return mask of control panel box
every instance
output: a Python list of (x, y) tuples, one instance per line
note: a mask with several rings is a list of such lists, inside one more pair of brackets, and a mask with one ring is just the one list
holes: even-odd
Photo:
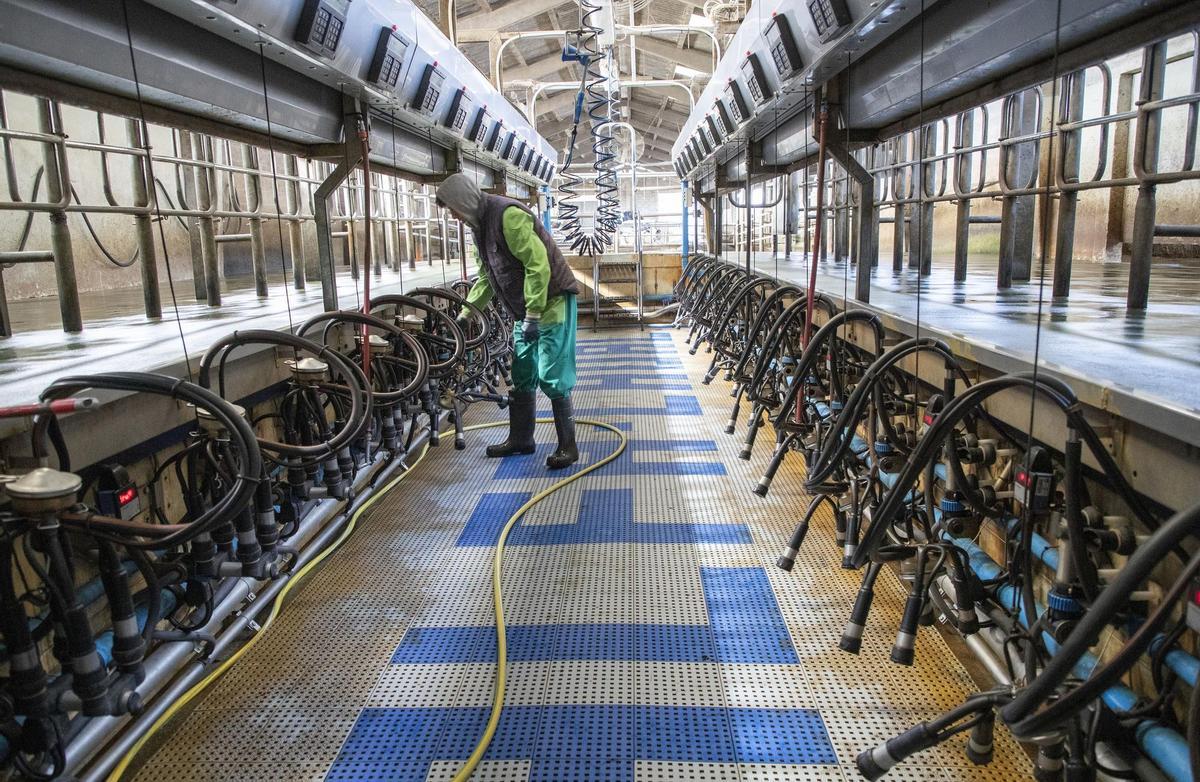
[(764, 32), (771, 57), (781, 80), (785, 80), (800, 71), (803, 65), (800, 54), (799, 48), (790, 23), (785, 15), (774, 13)]
[(805, 0), (819, 40), (824, 43), (837, 36), (851, 24), (852, 19), (844, 0)]
[(751, 99), (757, 105), (761, 105), (771, 98), (773, 94), (766, 77), (762, 62), (758, 54), (748, 52), (740, 67), (742, 74), (745, 79)]
[(499, 118), (492, 127), (485, 144), (486, 151), (496, 153), (500, 145), (504, 128), (504, 120)]
[(346, 22), (351, 0), (306, 0), (302, 9), (295, 35), (296, 40), (307, 48), (321, 55), (332, 57), (336, 54)]
[(441, 69), (436, 61), (426, 65), (410, 107), (418, 113), (427, 116), (432, 116), (442, 92), (446, 77), (445, 71)]
[(527, 145), (524, 140), (517, 141), (517, 143), (510, 159), (513, 164), (519, 167), (521, 167), (523, 163)]
[(452, 131), (461, 135), (466, 127), (474, 102), (464, 86), (455, 91), (455, 94), (446, 117), (446, 126)]
[(729, 117), (734, 127), (739, 126), (749, 118), (750, 114), (749, 109), (743, 96), (740, 85), (735, 79), (729, 79), (724, 92), (724, 105), (728, 107)]
[(367, 81), (390, 92), (395, 92), (407, 66), (408, 58), (412, 51), (412, 42), (394, 28), (383, 27), (380, 31), (374, 54), (368, 70)]
[[(729, 135), (729, 128), (722, 118), (722, 111), (714, 111), (707, 114), (705, 120), (711, 137), (715, 146), (720, 144)], [(716, 106), (720, 108), (722, 104), (718, 101)]]
[(467, 139), (482, 146), (485, 143), (490, 117), (486, 106), (482, 106), (478, 110), (475, 117), (472, 122), (467, 135)]
[(516, 139), (515, 131), (509, 131), (502, 146), (500, 148), (498, 152), (499, 157), (505, 160), (511, 160), (512, 153), (515, 147)]

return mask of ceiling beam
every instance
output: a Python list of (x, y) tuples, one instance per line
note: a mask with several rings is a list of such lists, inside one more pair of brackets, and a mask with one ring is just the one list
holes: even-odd
[[(558, 6), (563, 4), (564, 0), (511, 0), (495, 10), (476, 12), (458, 19), (459, 41), (478, 40), (485, 40), (495, 33), (552, 10)], [(467, 37), (464, 33), (487, 33), (486, 38)]]
[(681, 48), (672, 42), (647, 35), (637, 36), (638, 55), (645, 54), (704, 73), (711, 73), (713, 69), (712, 54), (706, 50), (695, 48)]

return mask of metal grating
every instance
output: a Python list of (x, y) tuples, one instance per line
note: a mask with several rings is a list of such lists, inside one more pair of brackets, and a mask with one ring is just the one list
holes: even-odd
[[(520, 525), (506, 559), (505, 587), (510, 626), (510, 668), (506, 702), (497, 739), (474, 779), (504, 782), (727, 780), (856, 780), (855, 754), (964, 698), (974, 687), (935, 630), (921, 629), (914, 668), (895, 666), (887, 658), (903, 602), (902, 586), (889, 572), (881, 576), (861, 655), (848, 655), (835, 648), (860, 577), (837, 568), (831, 518), (819, 513), (792, 574), (773, 565), (806, 500), (795, 459), (781, 470), (767, 499), (750, 493), (771, 452), (763, 440), (749, 463), (738, 459), (747, 407), (734, 437), (723, 433), (731, 403), (726, 384), (701, 385), (706, 359), (687, 355), (679, 333), (653, 329), (581, 339), (578, 410), (620, 424), (633, 442), (621, 469), (603, 471), (551, 497)], [(139, 780), (229, 779), (442, 780), (452, 778), (486, 722), (495, 667), (489, 574), (493, 536), (516, 502), (551, 483), (536, 457), (499, 464), (482, 458), (482, 444), (503, 437), (494, 429), (469, 435), (467, 452), (437, 449), (400, 492), (381, 501), (343, 550), (305, 584), (268, 636), (204, 697), (140, 771)], [(999, 729), (996, 761), (984, 769), (969, 765), (958, 742), (922, 754), (887, 777), (902, 780), (1028, 780), (1031, 765), (1014, 741)], [(581, 450), (594, 459), (612, 447), (610, 435), (580, 428)], [(481, 406), (470, 411), (471, 423), (496, 415)], [(549, 426), (538, 428), (543, 451), (553, 437)], [(618, 372), (637, 382), (610, 383)], [(258, 762), (269, 751), (279, 763)]]

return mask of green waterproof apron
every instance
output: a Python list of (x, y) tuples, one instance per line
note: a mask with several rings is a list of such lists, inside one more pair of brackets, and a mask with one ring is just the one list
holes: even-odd
[(576, 382), (575, 355), (577, 316), (576, 295), (564, 292), (548, 301), (539, 322), (539, 339), (532, 343), (524, 340), (522, 333), (523, 323), (518, 320), (514, 326), (515, 349), (512, 370), (513, 388), (520, 391), (534, 391), (537, 386), (551, 399), (558, 399), (569, 395)]

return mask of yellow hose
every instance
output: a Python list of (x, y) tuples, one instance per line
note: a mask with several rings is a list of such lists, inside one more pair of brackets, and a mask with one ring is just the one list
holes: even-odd
[[(406, 470), (373, 493), (352, 515), (342, 533), (323, 551), (291, 576), (274, 600), (269, 613), (258, 632), (165, 710), (121, 759), (107, 777), (107, 782), (119, 782), (134, 759), (155, 734), (179, 712), (229, 669), (260, 640), (279, 615), (286, 596), (308, 573), (337, 550), (353, 533), (362, 515), (410, 474), (427, 455), (430, 446), (426, 443), (418, 457)], [(490, 743), (498, 725), (506, 683), (506, 633), (503, 610), (501, 576), (505, 541), (516, 523), (528, 510), (554, 492), (617, 458), (625, 449), (628, 440), (621, 431), (607, 423), (579, 418), (576, 422), (613, 431), (621, 439), (618, 448), (601, 460), (562, 480), (535, 495), (512, 515), (502, 530), (496, 546), (493, 565), (493, 581), (498, 647), (498, 663), (491, 715), (481, 740), (453, 782), (466, 780), (478, 764)], [(465, 426), (464, 432), (507, 425), (505, 421)], [(539, 419), (538, 423), (552, 423), (552, 419)]]
[[(495, 613), (498, 657), (491, 712), (483, 735), (464, 765), (454, 777), (452, 782), (466, 782), (469, 778), (488, 749), (499, 723), (505, 694), (507, 669), (506, 662), (506, 630), (502, 592), (502, 568), (506, 539), (516, 524), (530, 509), (553, 493), (614, 460), (625, 450), (628, 441), (625, 435), (613, 425), (604, 422), (586, 419), (576, 419), (579, 423), (609, 430), (619, 437), (619, 446), (604, 458), (557, 482), (533, 496), (512, 515), (502, 529), (496, 545), (493, 560), (493, 600)], [(467, 429), (485, 428), (497, 424), (475, 425)], [(539, 419), (538, 423), (549, 423), (551, 419)]]

